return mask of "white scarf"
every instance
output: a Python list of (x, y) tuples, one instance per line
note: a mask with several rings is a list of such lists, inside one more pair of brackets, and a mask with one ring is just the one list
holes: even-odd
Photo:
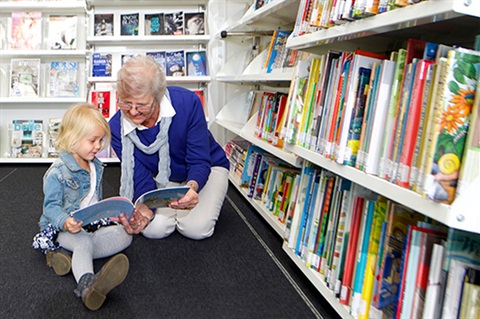
[(124, 136), (123, 119), (124, 115), (122, 111), (120, 123), (121, 122), (122, 127), (122, 150), (121, 173), (121, 178), (120, 195), (133, 200), (134, 190), (134, 182), (133, 178), (134, 172), (134, 146), (144, 153), (150, 155), (158, 152), (159, 159), (158, 166), (158, 173), (155, 179), (160, 188), (166, 187), (170, 176), (170, 160), (169, 151), (168, 132), (172, 119), (171, 117), (162, 117), (159, 124), (159, 131), (155, 140), (153, 143), (147, 146), (141, 142), (137, 135), (137, 128)]

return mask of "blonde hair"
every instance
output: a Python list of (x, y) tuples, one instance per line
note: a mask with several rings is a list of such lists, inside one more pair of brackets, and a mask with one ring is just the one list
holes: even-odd
[(58, 151), (63, 151), (71, 153), (75, 151), (80, 140), (95, 129), (99, 127), (105, 132), (105, 138), (102, 144), (102, 149), (103, 149), (110, 144), (111, 136), (110, 128), (106, 120), (98, 109), (94, 105), (87, 103), (79, 103), (69, 108), (65, 114), (61, 122), (58, 136), (55, 141), (55, 146)]
[(159, 104), (160, 103), (166, 91), (166, 75), (160, 64), (156, 62), (151, 56), (138, 55), (132, 57), (124, 63), (122, 67), (117, 74), (117, 90), (119, 100), (124, 100), (130, 97), (142, 98), (151, 94)]

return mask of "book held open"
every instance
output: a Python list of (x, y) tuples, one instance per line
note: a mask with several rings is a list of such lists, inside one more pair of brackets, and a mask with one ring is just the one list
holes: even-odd
[(100, 219), (118, 216), (123, 213), (129, 219), (133, 216), (134, 208), (143, 203), (151, 209), (155, 209), (161, 207), (167, 207), (171, 201), (177, 200), (183, 197), (187, 193), (190, 188), (189, 186), (181, 186), (179, 187), (171, 187), (153, 190), (145, 193), (136, 200), (135, 204), (127, 198), (119, 196), (107, 198), (89, 206), (70, 213), (70, 215), (85, 225)]

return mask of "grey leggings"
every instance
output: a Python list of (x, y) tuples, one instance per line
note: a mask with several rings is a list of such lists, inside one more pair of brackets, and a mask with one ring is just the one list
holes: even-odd
[(83, 228), (80, 232), (73, 234), (65, 231), (60, 232), (57, 239), (60, 246), (72, 252), (72, 271), (77, 282), (77, 284), (84, 273), (95, 273), (93, 267), (93, 260), (95, 259), (108, 257), (116, 254), (127, 248), (132, 243), (132, 236), (126, 233), (122, 225), (115, 225), (113, 226), (103, 227), (92, 233), (86, 232)]

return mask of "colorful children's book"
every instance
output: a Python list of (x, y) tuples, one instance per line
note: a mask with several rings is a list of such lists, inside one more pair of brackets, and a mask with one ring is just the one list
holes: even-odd
[(353, 208), (351, 226), (345, 259), (345, 266), (343, 278), (341, 285), (340, 296), (340, 303), (344, 305), (349, 305), (352, 293), (353, 288), (353, 284), (355, 263), (357, 256), (357, 247), (359, 239), (359, 233), (361, 228), (365, 199), (355, 194), (353, 201)]
[(382, 229), (384, 229), (385, 220), (387, 215), (387, 208), (388, 204), (386, 198), (379, 198), (375, 203), (372, 228), (368, 248), (364, 279), (361, 295), (361, 305), (359, 311), (359, 318), (369, 319), (369, 314), (370, 306), (372, 299), (375, 282), (376, 267), (377, 265), (379, 255), (380, 243), (382, 240)]
[(424, 220), (423, 216), (406, 207), (396, 203), (391, 203), (389, 208), (387, 224), (384, 245), (384, 250), (382, 258), (379, 262), (381, 266), (378, 279), (379, 283), (372, 300), (372, 306), (387, 313), (393, 310), (384, 310), (391, 306), (396, 300), (398, 291), (400, 272), (400, 265), (402, 257), (404, 243), (407, 235), (409, 225), (414, 225), (419, 221)]
[(415, 66), (415, 74), (412, 80), (412, 91), (409, 103), (408, 110), (405, 111), (403, 122), (404, 130), (400, 151), (398, 166), (398, 173), (396, 177), (396, 181), (397, 185), (408, 188), (409, 184), (412, 160), (415, 149), (415, 143), (418, 131), (420, 126), (424, 124), (420, 122), (422, 110), (425, 84), (429, 65), (433, 63), (432, 61), (424, 60), (419, 60)]
[(370, 92), (372, 102), (372, 106), (368, 108), (367, 112), (365, 115), (365, 128), (362, 127), (364, 138), (362, 138), (363, 143), (361, 161), (358, 165), (363, 165), (363, 170), (368, 174), (377, 174), (380, 161), (381, 151), (381, 146), (383, 142), (387, 117), (388, 111), (388, 102), (390, 98), (396, 64), (397, 63), (389, 60), (384, 60), (382, 63), (381, 70), (378, 81), (376, 85), (374, 93)]
[(291, 31), (283, 30), (275, 30), (271, 40), (267, 56), (264, 64), (264, 68), (267, 73), (271, 73), (274, 68), (278, 68), (283, 64), (279, 59), (283, 56), (283, 52), (286, 48), (286, 42), (288, 37), (291, 33)]
[(82, 209), (70, 213), (77, 221), (81, 221), (85, 225), (92, 223), (94, 221), (101, 219), (118, 216), (123, 213), (127, 219), (130, 219), (133, 215), (135, 207), (139, 207), (141, 205), (146, 205), (151, 209), (155, 209), (161, 207), (168, 207), (169, 203), (173, 201), (181, 198), (190, 190), (190, 186), (181, 186), (179, 187), (171, 187), (153, 190), (145, 193), (138, 198), (135, 202), (135, 204), (126, 198), (122, 197), (114, 197), (105, 199)]
[(443, 98), (439, 102), (441, 106), (441, 115), (438, 120), (440, 124), (438, 129), (434, 131), (436, 138), (433, 149), (433, 157), (430, 163), (425, 182), (424, 190), (427, 197), (440, 202), (449, 204), (454, 200), (457, 183), (469, 128), (474, 96), (477, 89), (478, 79), (480, 75), (480, 52), (461, 48), (456, 48), (448, 53), (446, 85), (440, 94)]
[(456, 191), (456, 197), (466, 190), (471, 182), (479, 175), (480, 171), (480, 91), (478, 88), (477, 90), (472, 108), (471, 122), (469, 130), (461, 168)]
[(345, 164), (349, 157), (346, 153), (349, 130), (352, 120), (353, 110), (354, 110), (357, 98), (357, 93), (360, 86), (358, 84), (360, 80), (365, 80), (367, 84), (370, 77), (370, 73), (367, 75), (360, 75), (360, 71), (366, 72), (365, 68), (371, 70), (374, 63), (387, 59), (387, 56), (382, 55), (360, 50), (356, 50), (354, 53), (351, 67), (347, 77), (343, 80), (347, 81), (344, 96), (343, 105), (340, 105), (336, 121), (337, 121), (335, 137), (333, 141), (334, 145), (334, 155), (336, 163)]

